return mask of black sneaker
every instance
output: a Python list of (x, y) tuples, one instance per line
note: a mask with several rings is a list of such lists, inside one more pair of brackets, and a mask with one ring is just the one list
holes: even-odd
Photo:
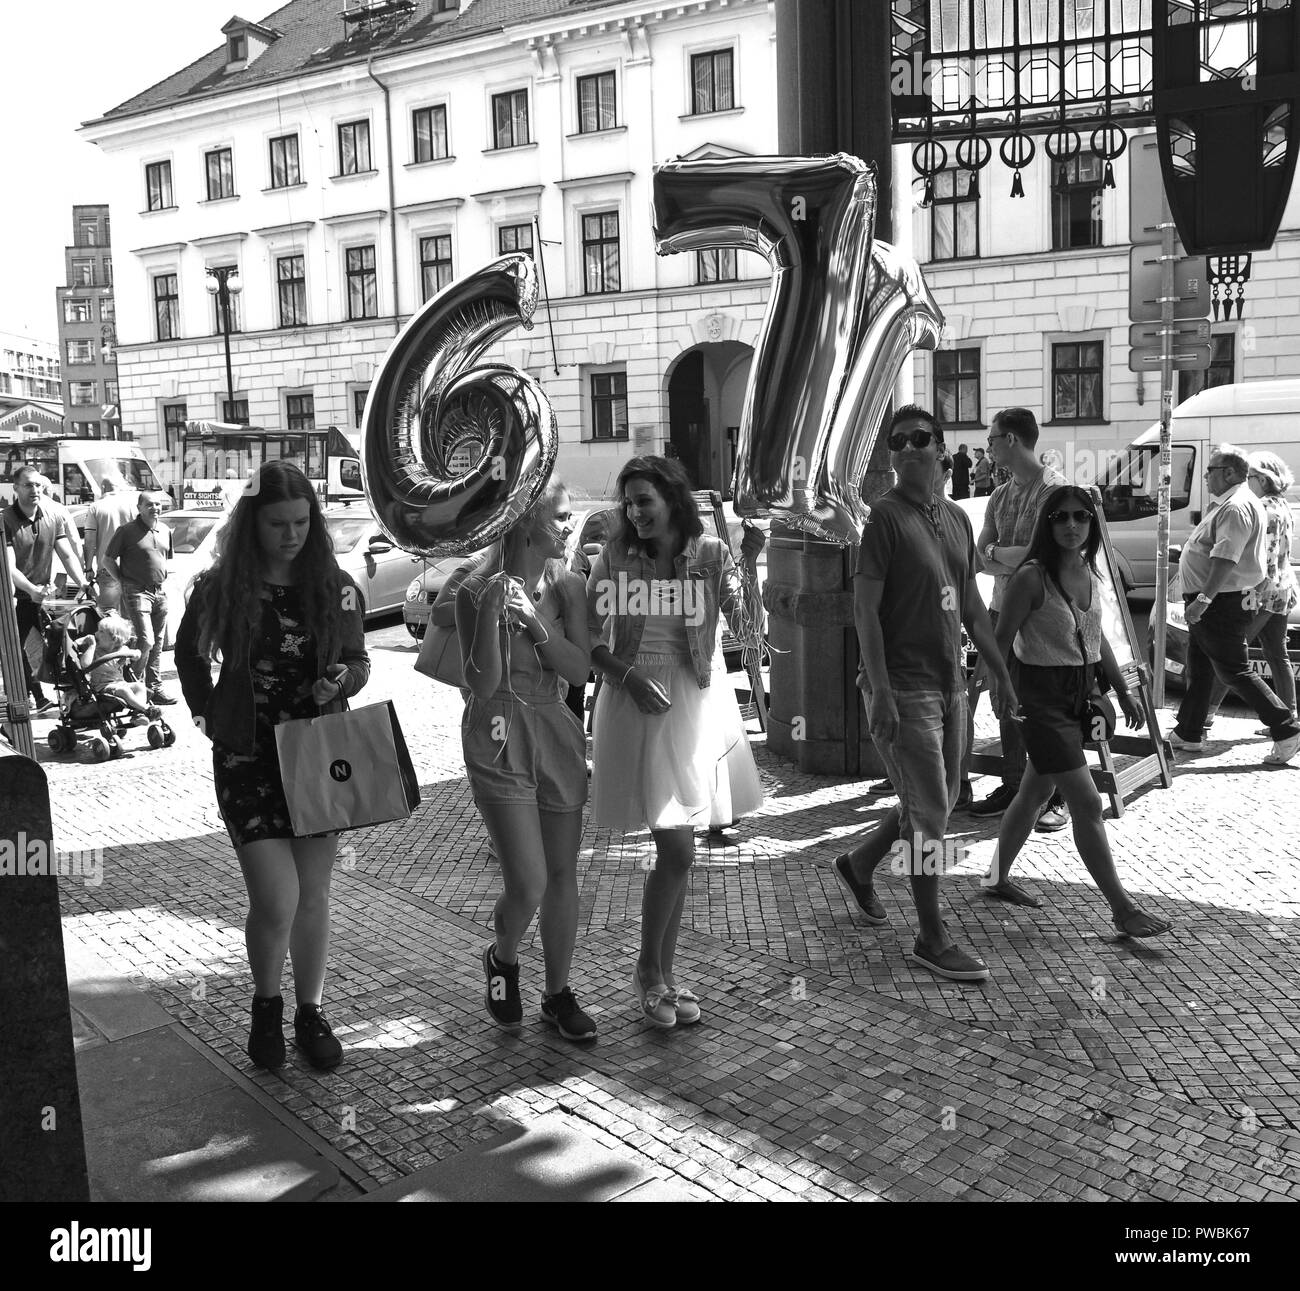
[(149, 703), (155, 705), (173, 705), (177, 703), (176, 698), (168, 694), (160, 689), (149, 693), (147, 698)]
[(888, 922), (888, 917), (882, 904), (876, 896), (871, 882), (862, 883), (854, 877), (847, 854), (842, 854), (833, 862), (833, 869), (836, 877), (852, 898), (865, 919), (872, 924), (884, 924)]
[(551, 996), (543, 996), (539, 1011), (540, 1019), (555, 1026), (563, 1037), (570, 1040), (581, 1041), (595, 1039), (597, 1035), (597, 1025), (579, 1006), (570, 988), (566, 986), (561, 992)]
[(967, 814), (987, 818), (999, 816), (1007, 809), (1016, 796), (1017, 789), (1006, 785), (1001, 785), (986, 798), (972, 803), (965, 809)]
[(33, 713), (39, 716), (59, 711), (59, 704), (54, 700), (48, 698), (44, 698), (34, 702)]
[(962, 781), (959, 792), (959, 795), (954, 809), (964, 811), (972, 805), (974, 798), (973, 789), (970, 781), (968, 779)]
[(486, 981), (485, 1004), (490, 1014), (500, 1027), (516, 1030), (521, 1024), (523, 1013), (519, 985), (519, 966), (517, 962), (513, 965), (500, 964), (494, 957), (495, 943), (484, 950), (482, 961)]
[(284, 1065), (286, 1054), (282, 1027), (283, 1013), (283, 998), (279, 996), (267, 999), (254, 995), (251, 1011), (251, 1026), (247, 1048), (250, 1059), (258, 1066), (265, 1068), (276, 1068)]
[(306, 1004), (298, 1007), (294, 1020), (295, 1041), (313, 1066), (322, 1069), (328, 1069), (337, 1066), (341, 1060), (343, 1052), (340, 1042), (335, 1038), (318, 1005)]
[(885, 796), (894, 794), (895, 790), (891, 780), (887, 779), (872, 783), (868, 787), (868, 793), (872, 796)]

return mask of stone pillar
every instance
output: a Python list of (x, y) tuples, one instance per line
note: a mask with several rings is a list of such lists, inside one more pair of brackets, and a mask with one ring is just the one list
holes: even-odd
[[(769, 747), (806, 771), (845, 775), (884, 774), (865, 731), (864, 709), (856, 687), (858, 651), (852, 611), (852, 573), (857, 551), (813, 540), (779, 522), (774, 523), (765, 593), (772, 645)], [(874, 237), (892, 242), (892, 185), (890, 91), (890, 6), (840, 0), (776, 0), (779, 153), (786, 156), (844, 151), (876, 165), (878, 192)], [(887, 488), (892, 478), (883, 441), (877, 443), (862, 491), (868, 500)]]
[(86, 1202), (89, 1196), (58, 895), (58, 879), (46, 873), (23, 873), (35, 868), (48, 871), (54, 856), (47, 781), (38, 763), (0, 745), (0, 835), (0, 973), (3, 983), (5, 1037), (0, 1053), (0, 1201)]

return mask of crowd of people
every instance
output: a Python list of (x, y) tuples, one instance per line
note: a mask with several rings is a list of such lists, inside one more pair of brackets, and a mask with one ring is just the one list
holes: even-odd
[[(763, 613), (754, 563), (765, 539), (747, 526), (738, 567), (726, 542), (705, 533), (684, 467), (668, 457), (629, 460), (618, 475), (619, 521), (594, 560), (569, 555), (574, 522), (567, 489), (553, 481), (526, 518), (447, 581), (431, 623), (454, 629), (463, 669), (462, 746), (468, 780), (502, 874), (491, 942), (481, 952), (485, 1008), (495, 1024), (513, 1031), (523, 1024), (520, 947), (537, 917), (543, 958), (538, 1016), (574, 1042), (598, 1033), (571, 986), (578, 922), (577, 860), (586, 806), (596, 828), (650, 832), (656, 857), (644, 880), (639, 948), (629, 991), (646, 1024), (663, 1029), (698, 1023), (708, 1006), (675, 969), (698, 829), (724, 827), (761, 808), (763, 794), (738, 709), (720, 678), (719, 618), (751, 648), (761, 640)], [(862, 693), (872, 737), (899, 803), (832, 867), (868, 924), (888, 922), (874, 885), (882, 861), (905, 859), (919, 927), (909, 959), (946, 980), (984, 981), (989, 967), (956, 940), (939, 903), (950, 816), (963, 801), (977, 816), (1002, 817), (986, 888), (990, 897), (1029, 907), (1041, 902), (1009, 876), (1032, 831), (1072, 826), (1075, 846), (1122, 936), (1155, 937), (1172, 929), (1127, 895), (1112, 854), (1084, 747), (1109, 737), (1115, 717), (1108, 691), (1131, 729), (1145, 720), (1103, 632), (1097, 561), (1101, 530), (1090, 493), (1067, 483), (1037, 455), (1038, 425), (1028, 409), (1007, 408), (993, 420), (986, 454), (949, 453), (935, 415), (912, 404), (894, 412), (886, 431), (895, 485), (873, 503), (858, 552), (853, 586)], [(294, 465), (267, 462), (233, 508), (212, 567), (195, 580), (176, 638), (176, 665), (187, 705), (212, 744), (214, 793), (247, 887), (246, 946), (254, 985), (248, 1055), (263, 1068), (284, 1063), (282, 977), (286, 953), (293, 964), (296, 1042), (315, 1066), (336, 1066), (343, 1051), (323, 1013), (336, 835), (295, 837), (275, 749), (279, 722), (342, 708), (370, 677), (359, 595), (335, 559), (314, 488)], [(1169, 742), (1179, 749), (1199, 748), (1221, 683), (1252, 704), (1275, 743), (1267, 762), (1289, 762), (1300, 746), (1289, 665), (1276, 669), (1280, 697), (1248, 669), (1246, 641), (1254, 635), (1285, 660), (1285, 617), (1298, 595), (1290, 567), (1289, 471), (1272, 454), (1245, 456), (1228, 444), (1216, 450), (1206, 472), (1215, 501), (1181, 553), (1189, 641), (1188, 688)], [(86, 566), (100, 574), (100, 595), (120, 595), (147, 663), (136, 703), (165, 702), (156, 666), (168, 548), (153, 499), (140, 495), (133, 515), (109, 487), (85, 534)], [(41, 500), (36, 472), (22, 471), (6, 520), (22, 624), (46, 592), (53, 552), (81, 576), (65, 519)], [(983, 802), (971, 802), (967, 643), (973, 643), (1002, 739), (1002, 784)], [(1008, 476), (991, 494), (981, 534), (946, 493), (981, 488), (996, 468)], [(595, 670), (591, 759), (588, 763), (580, 691)], [(994, 576), (993, 606), (986, 609), (974, 582), (978, 571)]]

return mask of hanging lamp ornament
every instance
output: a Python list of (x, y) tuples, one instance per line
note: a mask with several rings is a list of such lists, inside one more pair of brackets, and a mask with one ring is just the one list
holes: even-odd
[(1237, 318), (1241, 319), (1244, 306), (1245, 283), (1250, 279), (1252, 255), (1247, 254), (1227, 254), (1207, 257), (1207, 276), (1212, 292), (1212, 314), (1215, 321), (1219, 319), (1221, 307), (1225, 321), (1232, 320), (1234, 305)]
[(980, 136), (973, 134), (959, 141), (956, 148), (956, 155), (959, 166), (971, 173), (967, 196), (973, 199), (979, 199), (978, 173), (991, 159), (992, 147), (988, 140)]
[(1082, 138), (1076, 129), (1062, 125), (1047, 135), (1043, 141), (1044, 150), (1049, 159), (1059, 167), (1054, 188), (1056, 192), (1066, 192), (1070, 186), (1069, 165), (1079, 154), (1082, 148)]
[(1032, 161), (1036, 150), (1034, 142), (1030, 136), (1019, 132), (1004, 139), (1000, 145), (999, 152), (1003, 162), (1014, 170), (1013, 180), (1010, 195), (1014, 197), (1024, 197), (1024, 192), (1020, 171)]
[(933, 179), (936, 174), (943, 170), (947, 162), (948, 153), (943, 144), (930, 138), (917, 145), (913, 152), (913, 162), (915, 170), (925, 181), (924, 194), (920, 206), (928, 208), (934, 202), (934, 190)]
[(1115, 188), (1112, 162), (1123, 154), (1127, 146), (1127, 137), (1125, 132), (1120, 126), (1109, 123), (1091, 132), (1090, 147), (1093, 154), (1105, 161), (1103, 187)]

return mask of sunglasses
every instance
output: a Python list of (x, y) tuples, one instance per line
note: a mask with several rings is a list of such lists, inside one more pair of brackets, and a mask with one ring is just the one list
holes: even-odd
[(1071, 521), (1077, 525), (1083, 525), (1091, 522), (1094, 513), (1086, 510), (1058, 510), (1049, 514), (1047, 518), (1050, 524), (1061, 524)]
[(896, 452), (901, 451), (910, 443), (913, 448), (922, 449), (928, 446), (938, 438), (932, 430), (919, 428), (908, 432), (895, 431), (890, 434), (887, 441), (889, 449)]

